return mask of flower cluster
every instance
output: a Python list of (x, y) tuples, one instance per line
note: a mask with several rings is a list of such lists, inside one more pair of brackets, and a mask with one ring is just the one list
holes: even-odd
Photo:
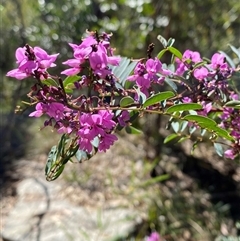
[(48, 55), (46, 51), (39, 47), (34, 47), (33, 49), (30, 45), (25, 45), (25, 47), (21, 48), (21, 47), (16, 50), (15, 56), (17, 61), (16, 62), (18, 66), (18, 68), (10, 71), (7, 73), (7, 76), (16, 78), (17, 79), (21, 80), (28, 77), (32, 76), (36, 78), (41, 78), (45, 79), (49, 77), (48, 76), (47, 70), (48, 68), (56, 66), (54, 63), (56, 61), (57, 57), (60, 54)]
[[(134, 74), (128, 77), (128, 80), (136, 83), (137, 87), (139, 88), (141, 92), (145, 94), (146, 97), (148, 97), (151, 90), (151, 84), (155, 83), (160, 85), (164, 83), (164, 76), (167, 75), (172, 75), (171, 71), (168, 70), (163, 68), (162, 64), (158, 58), (153, 59), (151, 58), (146, 61), (146, 63), (143, 63), (143, 61), (139, 62), (134, 70)], [(136, 99), (139, 99), (139, 96), (136, 96)]]
[[(63, 81), (61, 77), (49, 75), (48, 69), (54, 67), (58, 54), (49, 55), (42, 48), (26, 45), (16, 50), (17, 68), (8, 72), (6, 75), (21, 80), (32, 76), (36, 81), (28, 95), (36, 109), (28, 116), (33, 117), (48, 116), (43, 126), (51, 126), (56, 129), (58, 133), (70, 135), (79, 149), (90, 154), (95, 148), (99, 151), (106, 151), (118, 139), (114, 133), (116, 129), (120, 129), (126, 126), (131, 126), (130, 119), (130, 114), (147, 112), (152, 113), (166, 114), (165, 109), (180, 103), (197, 103), (202, 105), (196, 112), (199, 116), (215, 118), (219, 127), (228, 130), (234, 139), (225, 153), (226, 158), (233, 158), (240, 153), (240, 124), (239, 110), (223, 106), (227, 101), (238, 100), (237, 96), (229, 87), (229, 80), (235, 70), (230, 67), (222, 54), (215, 53), (210, 60), (206, 60), (200, 56), (200, 53), (189, 50), (185, 51), (182, 56), (177, 53), (174, 64), (171, 68), (164, 64), (157, 58), (152, 57), (149, 51), (147, 57), (138, 60), (131, 75), (125, 77), (124, 82), (127, 80), (132, 84), (126, 89), (112, 69), (120, 64), (121, 57), (114, 55), (114, 50), (110, 44), (111, 35), (104, 33), (100, 35), (96, 32), (89, 32), (79, 45), (71, 43), (69, 44), (73, 51), (73, 58), (62, 63), (69, 67), (60, 73), (67, 76)], [(153, 101), (144, 108), (144, 101), (155, 96), (166, 82), (175, 90), (172, 98), (168, 97), (162, 102)], [(171, 50), (171, 46), (165, 50)], [(180, 88), (175, 88), (176, 84)]]
[[(28, 116), (33, 117), (39, 117), (44, 114), (49, 117), (44, 124), (46, 126), (53, 126), (59, 133), (72, 135), (77, 137), (77, 142), (79, 149), (91, 154), (93, 147), (93, 140), (98, 143), (98, 151), (106, 151), (117, 139), (113, 132), (117, 125), (124, 127), (130, 118), (128, 111), (121, 111), (116, 114), (107, 108), (103, 99), (98, 96), (90, 94), (89, 96), (81, 95), (75, 99), (66, 93), (61, 78), (55, 78), (59, 83), (58, 87), (44, 84), (44, 80), (50, 78), (55, 79), (47, 71), (48, 68), (56, 66), (54, 63), (59, 54), (48, 55), (43, 49), (26, 45), (25, 47), (16, 49), (16, 56), (18, 68), (8, 72), (7, 76), (13, 77), (19, 79), (23, 79), (31, 76), (37, 79), (37, 83), (33, 85), (31, 92), (29, 93), (34, 105), (36, 102), (35, 110)], [(89, 35), (84, 39), (80, 45), (69, 43), (74, 52), (74, 58), (66, 61), (62, 64), (68, 65), (70, 68), (65, 70), (60, 73), (69, 76), (75, 76), (83, 70), (87, 71), (88, 75), (79, 76), (79, 81), (74, 82), (76, 88), (78, 89), (84, 86), (90, 87), (102, 93), (108, 88), (114, 87), (115, 80), (110, 67), (119, 64), (120, 57), (113, 55), (113, 50), (110, 46), (110, 35), (104, 33), (101, 37), (95, 33), (89, 33)]]
[(111, 75), (111, 70), (108, 66), (109, 64), (114, 65), (118, 65), (120, 61), (120, 57), (113, 55), (113, 50), (110, 46), (110, 35), (104, 34), (101, 40), (91, 35), (85, 38), (80, 45), (69, 43), (72, 48), (74, 52), (74, 59), (70, 59), (62, 63), (72, 68), (70, 68), (61, 72), (61, 74), (70, 75), (74, 75), (80, 73), (83, 67), (82, 67), (84, 63), (89, 62), (91, 68), (95, 74), (104, 79), (107, 75)]

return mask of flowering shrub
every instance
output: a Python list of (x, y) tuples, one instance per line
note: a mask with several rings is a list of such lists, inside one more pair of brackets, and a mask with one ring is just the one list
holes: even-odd
[[(30, 105), (35, 105), (35, 111), (28, 116), (33, 117), (47, 116), (44, 126), (51, 126), (62, 136), (57, 146), (52, 147), (47, 160), (46, 171), (47, 180), (51, 181), (57, 178), (62, 172), (66, 163), (74, 156), (81, 162), (90, 158), (98, 152), (104, 152), (110, 148), (117, 139), (115, 131), (125, 128), (128, 133), (140, 133), (132, 124), (136, 118), (145, 114), (155, 113), (170, 116), (169, 124), (173, 129), (173, 133), (166, 138), (165, 142), (179, 142), (193, 137), (193, 133), (199, 133), (193, 148), (206, 137), (213, 143), (218, 154), (233, 159), (240, 153), (240, 117), (239, 113), (240, 103), (238, 94), (231, 88), (230, 83), (234, 75), (239, 74), (240, 70), (233, 63), (229, 65), (226, 60), (227, 56), (223, 53), (215, 53), (210, 60), (201, 57), (200, 53), (188, 50), (181, 54), (179, 50), (173, 47), (174, 40), (170, 38), (167, 42), (163, 37), (157, 36), (163, 46), (163, 50), (155, 57), (152, 56), (154, 45), (150, 45), (145, 56), (141, 59), (133, 60), (114, 55), (114, 50), (110, 44), (111, 35), (104, 33), (100, 35), (96, 32), (88, 32), (86, 36), (79, 45), (70, 43), (69, 44), (73, 51), (73, 58), (62, 63), (69, 67), (61, 72), (66, 78), (51, 75), (49, 69), (54, 67), (58, 54), (50, 55), (40, 48), (27, 45), (16, 50), (17, 68), (8, 72), (7, 76), (20, 80), (30, 77), (34, 80), (28, 96), (30, 100)], [(172, 53), (172, 63), (168, 65), (159, 61), (167, 51)], [(232, 50), (240, 57), (239, 51), (231, 45)]]

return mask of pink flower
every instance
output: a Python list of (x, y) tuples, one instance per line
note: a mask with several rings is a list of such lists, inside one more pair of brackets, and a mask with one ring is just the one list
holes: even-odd
[(224, 155), (225, 157), (233, 160), (235, 157), (234, 151), (231, 149), (230, 149), (226, 151), (225, 150)]
[(128, 111), (122, 111), (121, 115), (118, 117), (118, 122), (120, 126), (124, 127), (126, 124), (126, 122), (130, 120), (130, 116)]
[(103, 136), (102, 137), (100, 141), (98, 149), (99, 149), (99, 152), (104, 152), (110, 148), (110, 146), (114, 144), (114, 142), (118, 140), (118, 138), (113, 134), (107, 134), (107, 133)]
[(160, 235), (156, 232), (155, 232), (151, 233), (151, 234), (147, 239), (147, 241), (160, 241)]
[(224, 55), (223, 55), (219, 53), (215, 53), (212, 57), (211, 59), (211, 63), (210, 65), (213, 69), (217, 69), (219, 67), (224, 64), (225, 60), (225, 59)]
[(59, 103), (50, 103), (46, 104), (39, 102), (41, 103), (37, 103), (36, 107), (36, 111), (33, 112), (28, 115), (31, 117), (39, 117), (43, 115), (43, 114), (47, 114), (49, 116), (53, 118), (57, 121), (58, 121), (64, 118), (65, 115), (64, 112), (66, 109), (66, 108), (63, 104)]
[(27, 45), (25, 47), (17, 49), (15, 55), (17, 61), (16, 62), (19, 68), (9, 71), (6, 76), (8, 76), (13, 77), (20, 80), (26, 78), (30, 76), (34, 76), (40, 78), (38, 77), (46, 74), (46, 72), (47, 68), (52, 67), (56, 66), (55, 65), (54, 63), (58, 55), (59, 54), (49, 55), (42, 48), (38, 47), (36, 47), (32, 48), (31, 46)]
[(201, 67), (196, 69), (195, 69), (193, 74), (196, 79), (201, 80), (202, 80), (207, 77), (209, 72), (208, 72), (207, 68), (203, 67)]
[(56, 60), (59, 54), (48, 55), (46, 51), (39, 47), (34, 47), (34, 52), (36, 59), (37, 64), (38, 62), (38, 68), (42, 69), (46, 69), (51, 67), (55, 67), (57, 65), (53, 63), (56, 61)]
[(83, 62), (82, 60), (76, 59), (70, 59), (62, 63), (69, 66), (73, 68), (71, 68), (67, 69), (61, 72), (61, 74), (63, 74), (69, 76), (78, 74), (81, 70), (81, 65)]
[(47, 108), (48, 109), (46, 104), (42, 103), (37, 103), (35, 107), (36, 111), (33, 112), (28, 115), (31, 117), (39, 117), (43, 115), (43, 114), (47, 112)]
[(194, 64), (195, 64), (202, 61), (201, 56), (200, 58), (200, 53), (195, 51), (187, 50), (183, 53), (183, 55), (182, 60), (176, 59), (177, 66), (176, 73), (177, 75), (181, 75), (186, 71), (188, 70), (188, 66), (193, 63)]

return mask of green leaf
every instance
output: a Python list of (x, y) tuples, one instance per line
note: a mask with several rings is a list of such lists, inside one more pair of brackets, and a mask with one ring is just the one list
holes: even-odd
[(132, 126), (126, 126), (125, 129), (128, 134), (142, 134), (142, 131)]
[(160, 60), (165, 53), (166, 51), (167, 53), (167, 49), (164, 49), (160, 51), (157, 56), (158, 60), (159, 58)]
[(217, 126), (212, 126), (209, 128), (217, 134), (217, 135), (222, 137), (230, 141), (233, 141), (234, 139), (227, 131)]
[(166, 110), (166, 113), (170, 113), (182, 111), (197, 110), (202, 109), (202, 105), (195, 103), (182, 103), (180, 104), (174, 105), (170, 107)]
[(57, 147), (56, 145), (52, 147), (48, 155), (47, 161), (45, 169), (45, 173), (46, 175), (50, 172), (51, 168), (56, 161), (57, 155)]
[(165, 49), (167, 46), (167, 41), (163, 36), (159, 35), (158, 34), (157, 38), (161, 43)]
[(182, 59), (182, 55), (180, 51), (177, 49), (171, 46), (172, 47), (168, 47), (167, 49), (178, 58), (181, 60)]
[(196, 123), (202, 128), (206, 129), (211, 132), (215, 132), (217, 135), (222, 137), (230, 141), (233, 141), (234, 139), (227, 131), (217, 126), (217, 123), (213, 120), (207, 117), (196, 115), (188, 115), (183, 118), (186, 120), (191, 121)]
[(175, 133), (173, 133), (169, 135), (164, 139), (164, 144), (171, 142), (171, 145), (174, 140), (175, 144), (177, 142), (182, 138), (177, 134)]
[(144, 103), (143, 106), (144, 107), (150, 106), (154, 104), (159, 103), (162, 101), (166, 100), (175, 96), (175, 94), (173, 92), (169, 91), (164, 91), (166, 92), (161, 92), (148, 98)]
[(202, 116), (198, 115), (186, 115), (184, 118), (185, 120), (195, 122), (199, 124), (202, 128), (206, 128), (211, 126), (215, 126), (218, 124), (215, 121), (207, 117)]
[(75, 88), (74, 84), (68, 84), (68, 86), (67, 84), (65, 88), (64, 88), (66, 93), (68, 94), (72, 94), (73, 92), (73, 88)]
[(235, 108), (236, 109), (240, 109), (240, 101), (236, 100), (233, 100), (228, 102), (223, 106)]
[(70, 76), (66, 77), (64, 81), (63, 80), (63, 85), (65, 89), (67, 86), (67, 85), (72, 84), (75, 82), (80, 80), (82, 78), (80, 76), (74, 75), (75, 76)]
[(49, 79), (46, 79), (42, 81), (41, 82), (46, 85), (49, 86), (53, 86), (58, 87), (58, 83), (53, 79), (51, 78), (47, 78)]
[(120, 106), (123, 107), (129, 106), (130, 105), (134, 103), (134, 99), (132, 97), (128, 96), (124, 97), (123, 97), (120, 102)]

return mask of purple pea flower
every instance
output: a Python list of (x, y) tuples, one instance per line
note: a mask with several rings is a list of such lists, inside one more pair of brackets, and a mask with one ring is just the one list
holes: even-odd
[(225, 151), (224, 154), (225, 157), (233, 160), (235, 158), (235, 154), (233, 150), (231, 149), (229, 149)]
[(126, 122), (130, 120), (130, 116), (128, 111), (122, 111), (121, 115), (117, 118), (118, 120), (119, 125), (123, 127), (126, 126)]
[(207, 77), (209, 73), (207, 69), (208, 68), (202, 67), (195, 69), (193, 73), (194, 77), (199, 80), (201, 81)]
[(113, 134), (104, 133), (106, 134), (102, 136), (100, 141), (99, 146), (98, 148), (99, 152), (106, 152), (106, 149), (107, 151), (110, 147), (110, 146), (114, 144), (114, 142), (118, 140), (118, 138)]
[(16, 62), (18, 66), (18, 68), (10, 71), (6, 74), (6, 76), (13, 77), (17, 79), (21, 80), (28, 77), (32, 75), (33, 69), (34, 71), (37, 67), (37, 64), (35, 60), (33, 59), (29, 59), (27, 55), (25, 54), (27, 49), (28, 48), (24, 47), (22, 48), (18, 48), (15, 53), (16, 60), (17, 60)]
[(56, 61), (56, 60), (59, 54), (48, 55), (46, 51), (39, 47), (34, 47), (34, 52), (36, 59), (37, 64), (38, 62), (38, 68), (46, 70), (45, 69), (52, 67), (54, 67), (57, 65), (53, 63)]
[(39, 102), (41, 103), (37, 103), (36, 107), (36, 111), (33, 112), (28, 115), (31, 117), (39, 117), (43, 115), (43, 114), (47, 114), (49, 116), (53, 118), (57, 121), (58, 121), (64, 118), (64, 112), (66, 109), (66, 108), (63, 104), (59, 103), (50, 103), (46, 104)]
[(60, 54), (48, 55), (46, 51), (39, 47), (35, 47), (33, 48), (27, 45), (25, 47), (17, 49), (15, 55), (17, 61), (16, 62), (19, 68), (9, 71), (6, 76), (14, 77), (15, 78), (21, 80), (30, 76), (36, 76), (35, 70), (36, 71), (38, 72), (38, 77), (44, 74), (45, 76), (47, 68), (55, 66), (54, 61), (55, 63), (57, 56)]

